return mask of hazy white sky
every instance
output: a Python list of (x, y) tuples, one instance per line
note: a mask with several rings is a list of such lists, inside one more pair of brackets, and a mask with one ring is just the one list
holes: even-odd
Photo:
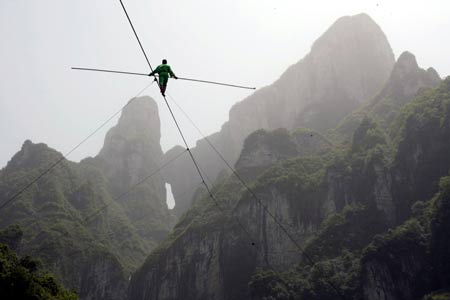
[[(380, 25), (385, 32), (397, 57), (404, 50), (413, 51), (422, 67), (434, 66), (442, 76), (450, 75), (450, 2), (446, 0), (410, 1), (364, 1), (236, 0), (168, 0), (164, 1), (142, 0), (123, 0), (153, 65), (166, 58), (179, 76), (221, 81), (261, 87), (272, 83), (289, 66), (307, 54), (314, 40), (321, 34), (340, 16), (366, 12)], [(0, 141), (0, 166), (4, 166), (12, 155), (17, 152), (25, 139), (30, 139), (34, 142), (43, 142), (64, 153), (68, 151), (148, 84), (150, 78), (71, 71), (70, 66), (94, 67), (145, 72), (149, 70), (126, 20), (118, 0), (0, 0)], [(214, 133), (228, 118), (228, 111), (233, 104), (249, 95), (248, 91), (171, 80), (167, 90), (206, 133)], [(167, 149), (181, 141), (156, 89), (153, 87), (145, 92), (157, 100), (162, 120), (163, 148)], [(105, 131), (116, 123), (113, 121), (68, 158), (74, 160), (96, 154), (102, 145)], [(176, 111), (192, 145), (199, 137), (187, 121)]]

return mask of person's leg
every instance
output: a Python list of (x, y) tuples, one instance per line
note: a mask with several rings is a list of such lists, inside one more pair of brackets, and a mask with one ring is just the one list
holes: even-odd
[(159, 79), (161, 92), (164, 96), (165, 95), (165, 91), (167, 86), (168, 78), (168, 76), (162, 75), (160, 75)]

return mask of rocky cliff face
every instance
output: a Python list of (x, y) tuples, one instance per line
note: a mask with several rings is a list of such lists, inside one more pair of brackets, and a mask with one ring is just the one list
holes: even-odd
[[(285, 130), (270, 131), (257, 131), (246, 140), (243, 152), (236, 166), (239, 173), (252, 183), (252, 190), (257, 194), (257, 200), (242, 188), (242, 184), (232, 177), (227, 178), (218, 183), (213, 192), (218, 199), (218, 203), (205, 196), (197, 199), (193, 208), (183, 216), (169, 240), (163, 243), (147, 260), (143, 267), (132, 277), (130, 289), (130, 299), (181, 299), (185, 297), (196, 299), (248, 299), (248, 282), (257, 267), (270, 266), (279, 269), (287, 268), (301, 260), (298, 250), (290, 238), (282, 233), (278, 225), (270, 216), (274, 215), (286, 227), (291, 237), (301, 244), (314, 232), (327, 213), (322, 206), (326, 195), (322, 179), (331, 144), (317, 132), (310, 130), (300, 130), (290, 134)], [(324, 155), (324, 158), (313, 154), (314, 152)]]
[[(133, 99), (125, 108), (117, 125), (108, 132), (104, 146), (97, 157), (84, 159), (80, 164), (64, 160), (48, 174), (34, 184), (17, 199), (0, 211), (0, 224), (2, 228), (12, 224), (19, 224), (24, 233), (20, 245), (14, 245), (20, 255), (32, 255), (42, 260), (45, 266), (60, 278), (66, 286), (77, 291), (82, 300), (105, 300), (124, 299), (130, 274), (142, 263), (145, 257), (159, 241), (166, 237), (173, 225), (173, 217), (166, 205), (165, 182), (160, 176), (154, 176), (144, 182), (143, 180), (159, 168), (162, 160), (162, 153), (159, 143), (159, 119), (156, 103), (148, 97)], [(12, 193), (24, 186), (55, 162), (62, 158), (61, 154), (45, 145), (26, 141), (21, 149), (0, 173), (0, 203), (11, 197)]]
[(396, 62), (388, 80), (382, 90), (366, 105), (357, 109), (342, 120), (333, 133), (338, 139), (349, 140), (360, 123), (365, 116), (370, 116), (377, 119), (382, 127), (389, 128), (394, 120), (398, 115), (402, 107), (412, 100), (419, 90), (429, 88), (434, 88), (438, 86), (441, 80), (437, 72), (432, 68), (425, 70), (418, 66), (415, 56), (409, 52), (403, 52)]
[(449, 284), (449, 272), (448, 263), (450, 256), (450, 242), (446, 233), (450, 223), (448, 218), (450, 210), (450, 176), (440, 178), (439, 191), (433, 199), (427, 202), (418, 201), (414, 207), (413, 217), (397, 228), (375, 239), (365, 251), (362, 261), (362, 287), (364, 298), (369, 300), (396, 299), (447, 299), (449, 295), (445, 289)]
[[(160, 122), (157, 104), (149, 97), (133, 98), (124, 109), (117, 125), (107, 133), (103, 147), (95, 159), (95, 165), (99, 166), (108, 179), (112, 195), (117, 197), (159, 169), (162, 164), (163, 156), (160, 144)], [(174, 218), (167, 208), (166, 197), (165, 181), (159, 172), (117, 201), (124, 209), (131, 222), (139, 221), (137, 225), (142, 237), (148, 239), (160, 239), (168, 234), (174, 224)]]
[(161, 162), (163, 154), (160, 145), (160, 122), (157, 105), (151, 98), (148, 97), (132, 98), (124, 109), (117, 125), (109, 130), (105, 138), (104, 145), (100, 152), (96, 157), (102, 164), (103, 170), (107, 178), (114, 182), (113, 186), (117, 191), (122, 191), (139, 181)]
[[(244, 140), (249, 134), (258, 129), (273, 130), (279, 128), (295, 129), (301, 127), (307, 127), (321, 131), (334, 127), (346, 114), (372, 98), (382, 88), (393, 68), (394, 58), (391, 48), (384, 34), (376, 23), (368, 15), (362, 14), (350, 17), (344, 17), (336, 21), (327, 32), (315, 42), (309, 54), (303, 59), (291, 67), (273, 84), (263, 88), (237, 104), (230, 110), (229, 121), (224, 124), (220, 132), (211, 136), (210, 139), (230, 163), (235, 163), (240, 155)], [(175, 211), (180, 215), (189, 206), (192, 194), (189, 190), (197, 183), (191, 166), (187, 160), (167, 173), (167, 179), (172, 185), (176, 195), (191, 195), (181, 199), (176, 199)], [(199, 158), (206, 172), (211, 178), (215, 178), (223, 168), (215, 153), (210, 150), (206, 142), (201, 140), (193, 150), (194, 155)]]
[(291, 158), (312, 155), (322, 154), (330, 150), (334, 145), (319, 133), (313, 130), (305, 129), (298, 129), (291, 134), (285, 129), (281, 128), (272, 132), (268, 132), (262, 129), (254, 132), (245, 140), (242, 152), (236, 164), (236, 171), (246, 180), (253, 180), (264, 171), (278, 163)]
[(396, 104), (402, 105), (411, 100), (415, 95), (419, 89), (430, 87), (432, 88), (438, 86), (441, 81), (441, 79), (438, 74), (433, 68), (429, 68), (426, 70), (420, 68), (417, 63), (415, 56), (411, 53), (406, 51), (401, 54), (398, 59), (391, 74), (388, 82), (379, 95), (374, 100), (371, 104), (375, 105), (385, 97), (390, 96)]
[[(385, 130), (375, 119), (367, 118), (356, 129), (351, 145), (319, 154), (289, 157), (297, 152), (293, 135), (281, 130), (267, 133), (260, 130), (249, 137), (236, 167), (239, 171), (252, 170), (246, 174), (255, 197), (232, 176), (218, 183), (213, 190), (216, 202), (204, 195), (195, 201), (194, 207), (185, 214), (171, 235), (133, 276), (130, 285), (131, 300), (147, 299), (197, 299), (262, 299), (330, 299), (339, 297), (338, 292), (347, 299), (420, 299), (426, 294), (446, 286), (448, 281), (445, 276), (436, 277), (430, 270), (438, 266), (446, 271), (449, 242), (442, 233), (448, 228), (447, 212), (438, 213), (444, 204), (435, 205), (433, 200), (424, 205), (416, 202), (422, 199), (431, 199), (441, 186), (441, 201), (448, 202), (449, 178), (438, 180), (449, 172), (450, 162), (444, 154), (449, 152), (449, 122), (450, 88), (448, 79), (435, 89), (423, 91), (396, 116), (392, 130)], [(441, 256), (438, 264), (429, 253), (430, 249)], [(432, 239), (430, 229), (434, 226), (439, 228)], [(275, 158), (265, 158), (266, 152), (273, 152)], [(409, 223), (396, 227), (410, 217)]]
[(328, 188), (327, 205), (330, 210), (341, 211), (345, 206), (350, 204), (361, 203), (375, 209), (383, 212), (385, 217), (391, 225), (395, 223), (395, 207), (391, 192), (392, 184), (388, 163), (391, 159), (391, 152), (388, 137), (373, 119), (365, 118), (355, 132), (353, 136), (351, 149), (347, 154), (346, 163), (337, 163), (332, 165), (328, 170), (326, 178), (326, 184)]
[(397, 130), (398, 150), (395, 156), (394, 167), (392, 173), (394, 183), (393, 194), (396, 199), (398, 221), (404, 221), (411, 213), (411, 207), (414, 202), (431, 198), (436, 191), (438, 187), (440, 177), (447, 175), (449, 170), (450, 158), (448, 154), (450, 150), (450, 107), (446, 99), (447, 91), (450, 87), (448, 78), (434, 91), (425, 91), (416, 98), (415, 105), (409, 106), (401, 116), (403, 123)]

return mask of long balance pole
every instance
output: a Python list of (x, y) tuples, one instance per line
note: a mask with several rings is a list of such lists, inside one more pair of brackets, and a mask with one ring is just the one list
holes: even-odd
[[(111, 70), (102, 69), (86, 68), (73, 67), (70, 69), (75, 70), (87, 71), (104, 72), (109, 73), (124, 74), (128, 75), (145, 76), (149, 76), (149, 74), (132, 72), (121, 71)], [(179, 80), (191, 81), (196, 82), (211, 84), (225, 86), (244, 89), (256, 90), (256, 88), (254, 87), (250, 87), (237, 85), (218, 82), (202, 80), (189, 78), (178, 77)]]

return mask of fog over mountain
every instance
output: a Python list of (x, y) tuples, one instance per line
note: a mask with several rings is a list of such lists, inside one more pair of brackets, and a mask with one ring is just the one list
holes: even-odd
[[(145, 257), (170, 231), (176, 220), (167, 207), (165, 183), (159, 174), (136, 186), (144, 178), (159, 168), (162, 158), (162, 151), (159, 143), (160, 135), (159, 115), (155, 101), (149, 97), (133, 98), (122, 113), (117, 125), (108, 131), (103, 147), (97, 157), (84, 159), (79, 163), (64, 161), (52, 170), (45, 179), (38, 182), (12, 203), (0, 211), (0, 223), (6, 234), (13, 230), (21, 232), (14, 241), (17, 253), (22, 256), (32, 255), (42, 260), (44, 267), (59, 277), (67, 288), (76, 290), (81, 299), (121, 299), (125, 297), (128, 277), (142, 262)], [(62, 154), (43, 144), (35, 144), (27, 139), (19, 151), (0, 172), (0, 198), (2, 202), (43, 170), (61, 158)]]
[[(164, 147), (166, 108), (157, 105), (161, 95), (132, 97), (102, 134), (103, 143), (93, 154), (76, 161), (66, 157), (45, 140), (26, 138), (0, 171), (0, 299), (108, 300), (178, 300), (193, 299), (242, 300), (246, 299), (309, 300), (347, 299), (380, 300), (450, 300), (450, 154), (450, 77), (442, 78), (434, 66), (424, 66), (416, 53), (391, 46), (389, 36), (370, 14), (358, 13), (337, 17), (316, 37), (308, 53), (295, 57), (276, 79), (233, 104), (219, 130), (201, 138), (187, 149), (183, 146)], [(179, 110), (173, 110), (180, 130), (192, 125), (182, 118)], [(204, 119), (214, 118), (206, 105), (194, 108)], [(174, 192), (175, 209), (168, 207), (167, 183)], [(243, 14), (253, 1), (238, 6)], [(168, 88), (176, 91), (177, 83), (172, 79)], [(175, 109), (174, 94), (166, 98)], [(87, 112), (98, 109), (94, 106), (83, 108)], [(191, 145), (192, 133), (188, 130), (186, 135)], [(260, 8), (267, 8), (268, 2), (262, 0)], [(183, 90), (187, 98), (195, 94)], [(263, 9), (258, 13), (263, 16), (268, 13)]]
[[(232, 107), (228, 122), (223, 125), (221, 131), (209, 137), (226, 159), (232, 163), (236, 162), (242, 149), (244, 139), (252, 132), (260, 128), (272, 130), (279, 128), (295, 129), (301, 127), (306, 127), (322, 131), (332, 128), (346, 115), (354, 109), (368, 101), (377, 93), (388, 78), (394, 64), (394, 55), (384, 34), (376, 23), (365, 13), (351, 17), (343, 17), (336, 21), (313, 45), (309, 54), (296, 64), (290, 67), (274, 84), (259, 90), (255, 93)], [(182, 199), (175, 199), (177, 213), (183, 213), (191, 204), (192, 186), (197, 184), (198, 180), (189, 158), (187, 157), (175, 164), (165, 172), (167, 179), (176, 195), (183, 195)], [(217, 159), (217, 155), (204, 140), (200, 140), (192, 153), (201, 159), (205, 172), (213, 181), (224, 167), (223, 162)], [(177, 146), (166, 153), (167, 160), (183, 149)]]
[[(381, 1), (375, 0), (313, 1), (306, 3), (295, 0), (234, 0), (213, 2), (206, 0), (188, 2), (181, 0), (162, 2), (137, 0), (124, 2), (153, 66), (166, 57), (178, 75), (262, 87), (272, 84), (290, 66), (308, 53), (313, 42), (339, 17), (366, 12), (376, 20), (388, 37), (397, 58), (405, 49), (415, 54), (420, 65), (434, 67), (443, 76), (450, 75), (450, 63), (447, 58), (450, 51), (450, 45), (445, 37), (450, 35), (449, 4), (446, 0), (419, 1), (415, 0)], [(0, 166), (5, 166), (10, 157), (20, 148), (24, 140), (44, 141), (65, 154), (148, 84), (149, 79), (116, 75), (78, 72), (69, 69), (73, 66), (107, 68), (143, 72), (150, 72), (118, 1), (99, 0), (94, 3), (88, 1), (18, 0), (0, 2), (0, 35), (2, 39), (0, 50), (0, 125), (3, 145), (0, 149)], [(206, 134), (216, 133), (228, 118), (228, 112), (235, 103), (248, 96), (250, 92), (200, 84), (171, 81), (169, 91)], [(162, 148), (166, 151), (181, 142), (169, 114), (164, 106), (156, 88), (152, 87), (144, 93), (156, 100), (160, 108), (162, 127)], [(77, 162), (87, 156), (95, 156), (102, 144), (107, 127), (70, 155)], [(191, 145), (201, 138), (192, 126), (178, 113)]]

